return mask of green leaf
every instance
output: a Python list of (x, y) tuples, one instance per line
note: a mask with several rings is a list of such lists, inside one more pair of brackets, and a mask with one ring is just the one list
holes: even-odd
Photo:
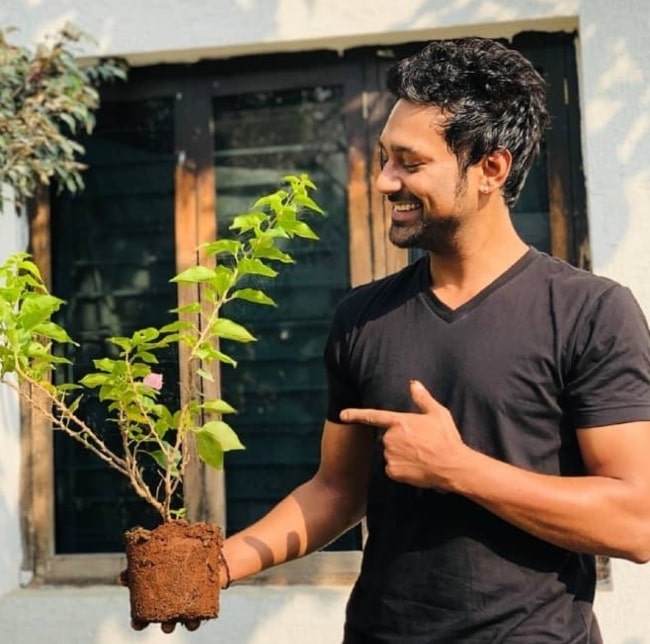
[(253, 207), (256, 208), (269, 208), (276, 214), (281, 211), (288, 193), (284, 190), (279, 190), (274, 193), (262, 197), (256, 201)]
[(298, 175), (292, 174), (283, 176), (283, 181), (290, 184), (293, 190), (295, 191), (300, 189), (304, 190), (304, 186), (308, 186), (315, 190), (315, 187), (309, 178), (308, 173), (302, 173)]
[(154, 460), (158, 467), (164, 470), (167, 466), (168, 460), (166, 456), (162, 450), (151, 450), (147, 452), (150, 457)]
[(166, 444), (171, 453), (171, 458), (162, 450), (151, 450), (147, 452), (154, 460), (161, 470), (169, 470), (174, 478), (178, 478), (180, 475), (178, 468), (181, 458), (180, 451), (173, 449), (171, 445)]
[(75, 414), (78, 409), (80, 403), (82, 399), (82, 395), (81, 395), (77, 397), (72, 401), (72, 402), (67, 405), (68, 411), (73, 414)]
[(224, 452), (220, 450), (218, 444), (207, 435), (197, 435), (197, 450), (199, 458), (209, 466), (218, 470), (222, 470), (224, 463)]
[(76, 344), (62, 327), (52, 322), (44, 322), (33, 327), (33, 332), (46, 337), (53, 339), (58, 342), (63, 343)]
[[(172, 312), (179, 313), (191, 313), (189, 314), (197, 313), (201, 311), (201, 304), (198, 302), (193, 302), (186, 305), (176, 308), (172, 309)], [(192, 328), (192, 324), (188, 324), (185, 328)]]
[(229, 227), (230, 230), (236, 230), (241, 234), (251, 230), (258, 228), (270, 218), (265, 212), (252, 212), (236, 216)]
[(159, 330), (153, 327), (148, 327), (146, 328), (140, 329), (134, 332), (131, 339), (132, 341), (132, 346), (135, 347), (144, 343), (148, 343), (158, 338), (160, 334)]
[(245, 449), (234, 430), (224, 421), (210, 421), (202, 427), (195, 430), (197, 441), (197, 450), (200, 459), (213, 468), (220, 469), (223, 467), (223, 453), (227, 451)]
[(56, 385), (56, 389), (60, 392), (65, 393), (70, 391), (77, 390), (81, 388), (80, 385), (79, 385), (72, 383), (64, 383)]
[(47, 352), (41, 357), (45, 360), (51, 365), (60, 364), (71, 364), (70, 360), (62, 356), (58, 356)]
[(253, 252), (254, 257), (262, 259), (269, 259), (279, 261), (286, 264), (295, 263), (294, 259), (289, 254), (284, 252), (272, 245), (265, 245), (257, 245)]
[(225, 364), (229, 364), (236, 368), (238, 362), (228, 355), (218, 350), (215, 357), (221, 362)]
[(117, 402), (109, 407), (111, 411), (119, 409), (129, 404), (132, 400), (134, 396), (130, 393), (127, 394), (123, 392), (118, 388), (114, 386), (114, 382), (112, 379), (108, 384), (100, 385), (98, 397), (100, 401), (112, 400), (113, 401), (119, 401), (120, 405)]
[(204, 379), (205, 379), (211, 382), (214, 382), (215, 380), (214, 376), (209, 372), (201, 368), (197, 368), (197, 374)]
[(27, 253), (17, 253), (15, 256), (18, 261), (20, 271), (27, 271), (32, 275), (37, 278), (38, 283), (42, 284), (42, 277), (40, 271), (34, 262), (27, 259), (28, 255)]
[(126, 352), (130, 351), (132, 347), (132, 343), (129, 338), (116, 336), (117, 337), (109, 337), (108, 342), (117, 346)]
[(58, 115), (61, 120), (69, 127), (70, 131), (74, 134), (76, 131), (76, 122), (74, 118), (70, 115), (64, 112), (63, 112)]
[(274, 226), (267, 229), (260, 235), (258, 239), (263, 240), (267, 238), (273, 239), (278, 238), (288, 239), (290, 237), (276, 222)]
[(227, 318), (218, 318), (212, 325), (210, 331), (218, 337), (243, 343), (255, 341), (256, 339), (245, 327)]
[(155, 354), (145, 351), (138, 351), (137, 355), (139, 359), (149, 364), (158, 364), (158, 359)]
[(290, 235), (294, 235), (305, 239), (318, 240), (319, 238), (317, 234), (304, 222), (297, 220), (293, 221), (283, 221), (282, 226)]
[(91, 373), (86, 375), (80, 380), (80, 384), (88, 388), (94, 388), (99, 387), (106, 384), (109, 380), (110, 376), (108, 374), (100, 373)]
[(177, 321), (171, 323), (164, 326), (160, 329), (161, 334), (175, 333), (182, 330), (192, 327), (191, 323), (184, 321), (177, 320)]
[(94, 363), (95, 368), (108, 373), (112, 372), (115, 366), (116, 362), (115, 360), (108, 358), (97, 359), (93, 360), (93, 365)]
[(232, 286), (235, 281), (233, 269), (221, 264), (215, 268), (215, 277), (211, 282), (211, 284), (214, 288), (218, 296), (220, 297)]
[(225, 414), (236, 413), (236, 410), (229, 404), (223, 400), (219, 399), (220, 400), (212, 400), (202, 404), (201, 408), (211, 413)]
[(63, 302), (62, 300), (51, 295), (42, 294), (44, 295), (33, 295), (28, 299), (24, 300), (20, 310), (20, 318), (24, 328), (30, 329), (42, 322), (48, 321), (53, 312), (58, 310)]
[(215, 277), (215, 270), (201, 265), (196, 265), (198, 266), (191, 267), (183, 271), (171, 279), (172, 282), (185, 283), (197, 283), (209, 281)]
[(240, 261), (238, 266), (240, 275), (252, 274), (264, 276), (273, 278), (277, 276), (277, 271), (265, 264), (260, 259), (252, 258), (245, 258)]
[(200, 248), (204, 250), (210, 255), (228, 254), (236, 257), (242, 248), (242, 244), (240, 241), (232, 239), (221, 239), (216, 241), (207, 243), (201, 245)]
[(221, 420), (213, 420), (203, 425), (198, 431), (198, 433), (207, 433), (213, 437), (218, 443), (221, 450), (225, 452), (235, 450), (241, 450), (245, 449), (238, 436), (229, 424)]
[(314, 201), (306, 195), (295, 195), (294, 199), (295, 203), (303, 207), (320, 214), (325, 214), (323, 209)]
[(234, 299), (240, 299), (258, 304), (276, 306), (275, 301), (259, 289), (245, 288), (233, 292), (230, 296)]

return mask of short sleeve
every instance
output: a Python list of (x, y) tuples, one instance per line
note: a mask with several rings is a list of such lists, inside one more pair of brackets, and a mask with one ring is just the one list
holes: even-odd
[(341, 423), (340, 412), (345, 408), (358, 406), (358, 399), (357, 388), (350, 376), (348, 365), (349, 361), (348, 349), (350, 340), (349, 333), (346, 329), (345, 318), (345, 306), (339, 305), (334, 315), (324, 351), (324, 360), (328, 385), (327, 419), (333, 422)]
[(643, 313), (630, 291), (625, 287), (614, 284), (598, 298), (589, 314), (582, 318), (582, 322), (576, 329), (565, 393), (572, 423), (577, 429), (644, 420), (650, 420), (650, 333)]

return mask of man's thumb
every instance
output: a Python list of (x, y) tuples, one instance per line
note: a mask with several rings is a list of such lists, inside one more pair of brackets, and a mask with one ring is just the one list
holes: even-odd
[(440, 406), (440, 404), (433, 397), (421, 382), (417, 380), (410, 380), (409, 383), (412, 400), (413, 400), (422, 413), (432, 412)]

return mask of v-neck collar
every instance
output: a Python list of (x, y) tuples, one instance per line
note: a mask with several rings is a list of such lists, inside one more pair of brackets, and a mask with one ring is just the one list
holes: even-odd
[(421, 261), (420, 272), (421, 296), (429, 308), (439, 317), (448, 323), (452, 323), (463, 317), (476, 308), (493, 293), (511, 280), (531, 263), (538, 253), (533, 247), (529, 247), (528, 251), (504, 272), (495, 279), (469, 300), (457, 308), (452, 309), (444, 303), (433, 293), (429, 265), (429, 257), (424, 257)]

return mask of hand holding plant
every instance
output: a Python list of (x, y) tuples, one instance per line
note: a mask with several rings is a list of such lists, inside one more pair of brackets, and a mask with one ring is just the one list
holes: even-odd
[[(68, 334), (53, 318), (64, 303), (49, 293), (38, 269), (27, 253), (12, 254), (0, 268), (0, 381), (15, 389), (26, 404), (42, 413), (55, 429), (64, 432), (128, 479), (134, 491), (158, 511), (163, 524), (151, 531), (136, 527), (125, 534), (127, 567), (120, 579), (130, 590), (132, 626), (137, 629), (158, 621), (168, 633), (180, 622), (192, 631), (203, 620), (218, 616), (220, 588), (224, 585), (221, 529), (215, 525), (172, 520), (186, 516), (180, 493), (190, 460), (197, 457), (211, 467), (222, 468), (225, 451), (244, 448), (234, 430), (221, 418), (236, 411), (226, 402), (207, 393), (221, 363), (235, 366), (235, 360), (220, 349), (220, 341), (252, 342), (256, 339), (240, 324), (224, 315), (224, 305), (237, 300), (271, 306), (275, 304), (258, 283), (276, 277), (278, 265), (294, 262), (285, 245), (290, 238), (318, 239), (302, 216), (306, 211), (323, 212), (308, 194), (315, 187), (306, 176), (288, 176), (284, 188), (260, 198), (250, 211), (235, 217), (232, 224), (233, 238), (216, 240), (197, 249), (196, 265), (173, 277), (184, 297), (175, 323), (140, 329), (127, 337), (112, 337), (105, 356), (94, 361), (94, 370), (77, 382), (58, 383), (58, 368), (69, 361), (57, 353), (57, 344), (75, 344)], [(74, 138), (78, 131), (92, 132), (99, 100), (97, 84), (127, 76), (123, 62), (108, 60), (82, 67), (70, 48), (86, 37), (69, 25), (50, 42), (33, 52), (9, 43), (7, 33), (0, 30), (0, 185), (10, 185), (17, 206), (50, 182), (73, 193), (83, 187), (82, 145)], [(180, 350), (180, 403), (172, 408), (162, 403), (168, 383), (163, 381), (159, 366), (162, 353), (178, 346)], [(90, 390), (107, 406), (108, 422), (98, 427), (87, 421), (80, 404)]]

